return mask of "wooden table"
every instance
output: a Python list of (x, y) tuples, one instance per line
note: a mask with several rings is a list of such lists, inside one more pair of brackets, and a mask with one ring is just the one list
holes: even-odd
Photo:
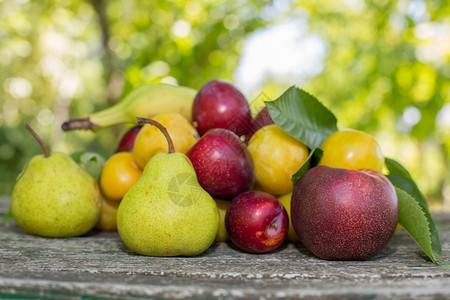
[[(273, 253), (256, 255), (241, 252), (230, 243), (215, 243), (202, 255), (195, 257), (156, 258), (136, 255), (126, 248), (117, 233), (94, 231), (83, 237), (60, 239), (52, 239), (26, 235), (12, 220), (0, 223), (0, 298), (54, 298), (61, 299), (84, 298), (90, 299), (107, 298), (168, 298), (225, 299), (232, 298), (261, 299), (313, 297), (330, 298), (450, 298), (450, 214), (438, 214), (434, 216), (439, 229), (445, 258), (441, 267), (432, 264), (422, 251), (405, 231), (397, 232), (384, 250), (373, 259), (366, 261), (328, 261), (317, 259), (302, 245), (286, 244)], [(4, 196), (0, 201), (0, 216), (7, 212), (11, 201)]]

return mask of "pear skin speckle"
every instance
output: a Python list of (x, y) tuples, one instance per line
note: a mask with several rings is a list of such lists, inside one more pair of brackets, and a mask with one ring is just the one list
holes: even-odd
[(193, 167), (186, 155), (179, 153), (158, 153), (147, 164), (139, 180), (128, 192), (120, 203), (117, 214), (117, 224), (119, 233), (123, 241), (130, 249), (139, 254), (153, 256), (192, 256), (200, 254), (208, 248), (214, 240), (219, 226), (219, 214), (216, 203), (210, 195), (200, 187)]
[(37, 155), (31, 159), (24, 172), (15, 185), (12, 195), (12, 214), (18, 225), (27, 233), (47, 237), (67, 237), (83, 235), (92, 229), (95, 225), (99, 216), (101, 205), (99, 188), (95, 180), (66, 154), (56, 152), (46, 159), (43, 155)]

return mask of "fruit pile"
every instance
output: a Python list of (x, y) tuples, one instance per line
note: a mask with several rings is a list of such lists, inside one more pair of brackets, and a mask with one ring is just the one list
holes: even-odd
[[(382, 250), (392, 237), (399, 222), (415, 238), (402, 204), (412, 200), (402, 194), (405, 184), (396, 179), (398, 174), (409, 180), (407, 171), (391, 160), (386, 161), (378, 143), (366, 133), (351, 129), (337, 130), (335, 117), (311, 96), (296, 88), (291, 88), (278, 99), (266, 103), (253, 119), (247, 98), (230, 83), (213, 80), (206, 83), (198, 92), (189, 88), (162, 84), (152, 84), (136, 88), (117, 105), (84, 118), (69, 120), (62, 125), (63, 130), (96, 129), (122, 123), (136, 123), (120, 140), (116, 152), (104, 163), (98, 183), (84, 170), (64, 154), (49, 152), (37, 134), (29, 128), (44, 148), (45, 155), (33, 158), (15, 186), (12, 196), (12, 213), (16, 221), (27, 233), (50, 237), (66, 237), (83, 235), (91, 229), (117, 231), (125, 244), (137, 254), (156, 256), (189, 256), (201, 254), (213, 243), (229, 240), (242, 250), (253, 253), (266, 253), (274, 250), (284, 242), (302, 243), (318, 258), (334, 260), (361, 260), (371, 258)], [(423, 218), (429, 226), (431, 235), (437, 235), (431, 217), (425, 214)], [(435, 262), (440, 257), (427, 253)], [(45, 185), (46, 194), (37, 193)], [(413, 196), (421, 193), (408, 189)], [(386, 176), (381, 173), (387, 170), (392, 173)], [(416, 240), (423, 249), (427, 246)]]

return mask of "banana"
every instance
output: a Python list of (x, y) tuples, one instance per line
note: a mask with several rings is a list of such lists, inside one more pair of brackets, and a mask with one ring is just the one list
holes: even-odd
[(123, 123), (136, 123), (136, 117), (150, 118), (158, 114), (172, 112), (176, 112), (184, 116), (190, 123), (192, 120), (192, 105), (197, 91), (191, 88), (161, 83), (149, 84), (136, 87), (131, 92), (115, 105), (101, 111), (96, 112), (86, 117), (69, 120), (63, 123), (61, 127), (63, 131), (68, 131), (78, 129), (93, 130)]

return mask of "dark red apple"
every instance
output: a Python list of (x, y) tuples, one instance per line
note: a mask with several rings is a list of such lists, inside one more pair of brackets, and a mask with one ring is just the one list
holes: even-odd
[(212, 197), (221, 199), (230, 200), (241, 193), (252, 189), (255, 181), (255, 173), (252, 159), (246, 145), (239, 138), (236, 134), (229, 130), (225, 129), (211, 129), (204, 136), (191, 147), (186, 154), (192, 162), (200, 184)]
[(371, 258), (384, 248), (394, 233), (398, 219), (398, 201), (394, 187), (388, 179), (380, 173), (369, 169), (356, 170), (333, 168), (325, 166), (317, 166), (305, 173), (295, 185), (291, 201), (291, 218), (293, 226), (302, 243), (317, 257), (329, 260), (363, 260)]
[(247, 145), (250, 139), (256, 131), (263, 127), (268, 125), (275, 124), (269, 114), (268, 109), (267, 107), (264, 107), (256, 116), (252, 121), (248, 129), (246, 136), (245, 142)]
[(216, 128), (223, 128), (228, 129), (240, 136), (246, 133), (251, 122), (251, 114), (249, 105), (243, 94), (231, 84), (223, 81), (216, 80), (212, 80), (203, 85), (195, 97), (192, 110), (193, 121), (196, 126), (198, 133), (201, 135), (205, 134), (208, 130)]
[(286, 211), (281, 203), (272, 195), (264, 192), (256, 191), (251, 191), (240, 194), (233, 199), (227, 209), (225, 217), (225, 225), (231, 241), (239, 248), (245, 251), (253, 253), (263, 253), (272, 251), (282, 244), (287, 235), (289, 227), (289, 219)]
[(133, 148), (135, 139), (142, 126), (143, 125), (137, 125), (127, 130), (121, 139), (118, 145), (116, 152), (131, 151)]

